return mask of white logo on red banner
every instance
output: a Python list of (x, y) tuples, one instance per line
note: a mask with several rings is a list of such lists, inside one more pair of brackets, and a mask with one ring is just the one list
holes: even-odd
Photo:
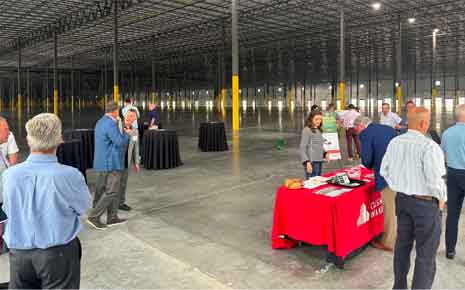
[(370, 220), (371, 219), (376, 217), (382, 214), (383, 212), (382, 202), (381, 198), (370, 203), (370, 207), (368, 211), (366, 204), (364, 203), (361, 205), (360, 210), (360, 214), (357, 221), (357, 226), (361, 227), (360, 226), (369, 222)]

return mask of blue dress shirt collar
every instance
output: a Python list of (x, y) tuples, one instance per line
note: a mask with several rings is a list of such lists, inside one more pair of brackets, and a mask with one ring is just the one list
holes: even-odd
[(57, 156), (53, 154), (38, 154), (32, 153), (28, 156), (27, 161), (32, 162), (58, 162), (57, 160)]

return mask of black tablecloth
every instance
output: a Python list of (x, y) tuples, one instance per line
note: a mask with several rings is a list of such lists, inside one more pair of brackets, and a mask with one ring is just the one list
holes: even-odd
[(178, 140), (176, 130), (146, 130), (143, 137), (142, 161), (145, 168), (148, 169), (164, 169), (173, 168), (182, 165), (182, 162), (180, 157)]
[(60, 163), (74, 167), (80, 170), (86, 178), (86, 170), (85, 161), (82, 157), (82, 145), (80, 140), (74, 139), (76, 140), (70, 140), (66, 141), (60, 145), (57, 149), (57, 158)]
[(82, 154), (81, 156), (84, 160), (84, 164), (86, 169), (93, 168), (94, 150), (95, 142), (94, 129), (76, 129), (74, 130), (65, 130), (63, 133), (63, 138), (66, 142), (68, 140), (75, 139), (80, 140), (82, 145)]
[(228, 146), (226, 136), (224, 122), (207, 122), (200, 124), (198, 146), (200, 150), (205, 152), (218, 151), (224, 151), (228, 150)]

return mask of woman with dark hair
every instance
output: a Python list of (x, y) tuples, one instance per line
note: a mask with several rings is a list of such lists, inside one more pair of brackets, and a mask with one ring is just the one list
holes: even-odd
[(323, 135), (322, 124), (323, 116), (321, 111), (315, 110), (311, 111), (306, 121), (306, 123), (302, 133), (299, 151), (300, 153), (301, 161), (304, 167), (305, 179), (315, 176), (320, 176), (322, 172), (322, 163), (323, 165), (325, 151), (323, 147), (324, 141)]

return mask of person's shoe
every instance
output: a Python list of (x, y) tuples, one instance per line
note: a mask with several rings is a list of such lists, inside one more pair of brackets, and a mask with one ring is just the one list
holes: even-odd
[(386, 246), (380, 242), (378, 241), (372, 241), (371, 244), (372, 247), (382, 250), (392, 252), (393, 250), (393, 249)]
[(446, 258), (448, 259), (452, 259), (450, 260), (454, 259), (456, 254), (455, 251), (451, 251), (453, 252), (446, 252)]
[(118, 217), (112, 219), (108, 221), (107, 222), (107, 226), (110, 227), (126, 223), (127, 221), (127, 219), (121, 219)]
[(126, 204), (123, 204), (119, 206), (119, 210), (128, 211), (130, 211), (132, 208)]
[(98, 230), (105, 230), (107, 227), (107, 225), (103, 224), (100, 220), (99, 218), (88, 218), (86, 222), (94, 228)]

